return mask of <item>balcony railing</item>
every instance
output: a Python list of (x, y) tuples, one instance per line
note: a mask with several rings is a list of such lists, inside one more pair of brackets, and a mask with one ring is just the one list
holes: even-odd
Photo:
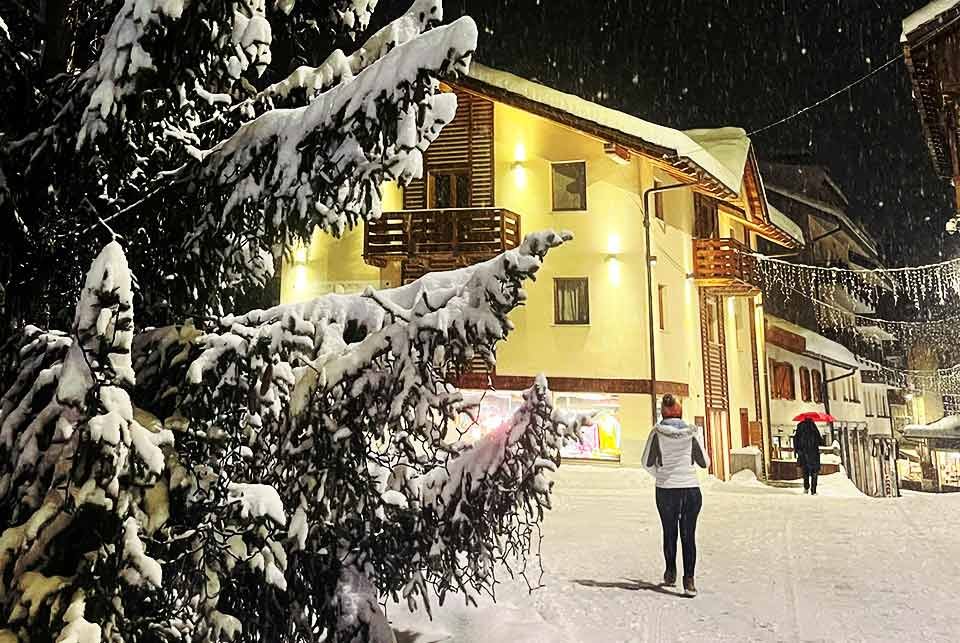
[(451, 263), (462, 265), (489, 258), (520, 245), (521, 216), (504, 208), (464, 208), (460, 209), (437, 209), (384, 212), (379, 220), (366, 223), (364, 234), (364, 258), (368, 264), (383, 267), (390, 260), (412, 259), (429, 266), (434, 263), (438, 266), (451, 267)]
[(698, 286), (709, 289), (717, 294), (729, 296), (753, 296), (761, 292), (751, 281), (753, 270), (753, 259), (750, 255), (751, 250), (736, 240), (727, 238), (717, 239), (697, 239), (693, 240), (694, 279)]

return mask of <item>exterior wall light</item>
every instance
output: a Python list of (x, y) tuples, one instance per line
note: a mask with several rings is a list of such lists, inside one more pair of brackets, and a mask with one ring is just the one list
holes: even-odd
[(307, 247), (299, 243), (294, 249), (293, 256), (293, 261), (294, 265), (301, 266), (306, 264), (308, 259), (308, 251)]
[(649, 259), (649, 265), (654, 268), (657, 264), (657, 256), (653, 255), (651, 255)]
[(622, 251), (621, 240), (619, 235), (615, 234), (611, 234), (608, 238), (607, 247), (607, 260), (617, 260)]
[(518, 142), (515, 147), (514, 154), (514, 162), (511, 166), (511, 172), (513, 176), (515, 185), (519, 188), (524, 188), (527, 184), (526, 167), (525, 169), (526, 153), (525, 147), (522, 142)]

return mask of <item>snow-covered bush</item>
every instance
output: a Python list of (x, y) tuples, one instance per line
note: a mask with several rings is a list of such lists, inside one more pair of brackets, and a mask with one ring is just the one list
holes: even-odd
[(569, 237), (550, 232), (527, 236), (520, 248), (466, 269), (428, 275), (401, 289), (328, 297), (224, 318), (207, 330), (188, 324), (133, 333), (132, 279), (119, 244), (109, 244), (91, 265), (70, 335), (28, 328), (18, 354), (19, 374), (0, 402), (0, 524), (12, 525), (0, 534), (0, 611), (8, 617), (6, 636), (22, 641), (372, 641), (391, 640), (381, 602), (393, 596), (413, 606), (454, 593), (471, 600), (478, 592), (494, 593), (497, 571), (525, 563), (550, 496), (549, 472), (557, 468), (562, 441), (576, 438), (582, 419), (554, 411), (545, 380), (538, 379), (514, 417), (475, 444), (464, 444), (457, 420), (476, 414), (452, 383), (477, 353), (492, 361), (496, 346), (513, 328), (506, 315), (526, 299), (521, 283), (536, 274), (547, 251)]
[(335, 234), (380, 214), (380, 187), (385, 180), (405, 181), (422, 172), (422, 153), (456, 111), (455, 96), (439, 92), (439, 79), (465, 72), (477, 43), (477, 28), (468, 16), (444, 26), (441, 0), (412, 0), (407, 12), (364, 40), (351, 54), (334, 46), (367, 30), (376, 0), (341, 0), (331, 3), (289, 0), (123, 0), (103, 4), (64, 0), (74, 17), (66, 24), (44, 26), (73, 43), (58, 75), (46, 79), (38, 72), (42, 57), (18, 54), (45, 49), (52, 36), (42, 32), (15, 45), (0, 26), (0, 63), (12, 56), (25, 70), (0, 69), (0, 87), (21, 86), (13, 80), (30, 78), (21, 103), (31, 109), (0, 125), (0, 220), (11, 214), (13, 237), (0, 237), (0, 312), (8, 323), (59, 321), (63, 288), (77, 282), (72, 266), (87, 264), (93, 251), (116, 233), (122, 239), (139, 284), (138, 316), (156, 325), (181, 320), (186, 314), (219, 316), (271, 279), (281, 250), (310, 237), (316, 226)]

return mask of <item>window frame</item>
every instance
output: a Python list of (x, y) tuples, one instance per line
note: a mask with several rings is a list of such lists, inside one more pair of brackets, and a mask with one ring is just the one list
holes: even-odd
[[(426, 199), (427, 209), (432, 210), (441, 210), (470, 208), (472, 205), (472, 172), (470, 166), (452, 166), (450, 167), (441, 167), (431, 168), (427, 170), (426, 192)], [(440, 206), (436, 205), (436, 178), (438, 175), (465, 176), (467, 181), (467, 206)], [(454, 179), (451, 184), (454, 203), (456, 202), (458, 194), (456, 183)]]
[[(554, 324), (558, 326), (586, 326), (590, 325), (590, 302), (589, 277), (554, 277), (553, 281), (554, 285)], [(560, 295), (561, 291), (560, 284), (569, 284), (571, 283), (579, 284), (582, 283), (584, 304), (583, 309), (585, 312), (585, 320), (580, 320), (566, 321), (561, 319)]]
[(800, 366), (798, 372), (800, 383), (801, 400), (804, 402), (812, 402), (812, 383), (809, 369), (805, 366)]
[[(665, 223), (665, 210), (663, 198), (665, 194), (662, 192), (653, 192), (654, 202), (654, 217), (658, 220)], [(653, 188), (656, 189), (664, 186), (664, 183), (658, 179), (654, 179), (653, 184)]]
[(821, 404), (824, 403), (824, 397), (823, 378), (821, 372), (815, 369), (811, 371), (811, 389), (813, 402)]
[[(796, 391), (795, 370), (793, 366), (790, 362), (773, 361), (773, 389), (771, 392), (773, 399), (789, 401), (796, 401)], [(783, 389), (785, 384), (789, 384), (789, 392)]]
[[(568, 161), (550, 161), (550, 168), (551, 190), (551, 212), (558, 213), (585, 212), (588, 210), (587, 188), (587, 164), (586, 160), (570, 160)], [(581, 165), (583, 168), (583, 179), (582, 208), (558, 208), (556, 201), (556, 167), (562, 165)]]

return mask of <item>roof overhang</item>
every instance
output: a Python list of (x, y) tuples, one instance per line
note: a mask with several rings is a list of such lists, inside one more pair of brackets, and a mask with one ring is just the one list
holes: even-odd
[(901, 40), (903, 46), (905, 61), (911, 80), (914, 100), (920, 115), (923, 132), (937, 172), (941, 177), (951, 179), (956, 176), (950, 149), (950, 134), (942, 116), (947, 108), (944, 99), (944, 89), (930, 54), (933, 46), (944, 41), (949, 35), (955, 33), (960, 23), (960, 0), (940, 0), (927, 5), (904, 20), (904, 30)]
[[(781, 228), (771, 219), (756, 157), (745, 132), (732, 127), (713, 130), (694, 130), (694, 138), (683, 132), (656, 125), (533, 82), (474, 63), (469, 74), (448, 82), (459, 89), (536, 115), (594, 138), (605, 143), (613, 143), (664, 165), (690, 183), (691, 187), (729, 203), (746, 202), (753, 216), (740, 216), (754, 232), (789, 249), (802, 247), (802, 239)], [(729, 159), (721, 160), (711, 155), (707, 146), (700, 143), (707, 140), (712, 144), (746, 145), (745, 161), (741, 170), (733, 166)], [(649, 140), (615, 124), (622, 122), (663, 133), (683, 143), (684, 148), (672, 147)], [(581, 108), (579, 114), (572, 109), (562, 109), (558, 104), (572, 105)], [(538, 100), (532, 96), (550, 97), (554, 100)], [(744, 141), (731, 141), (742, 136)], [(596, 114), (593, 119), (584, 114)]]

